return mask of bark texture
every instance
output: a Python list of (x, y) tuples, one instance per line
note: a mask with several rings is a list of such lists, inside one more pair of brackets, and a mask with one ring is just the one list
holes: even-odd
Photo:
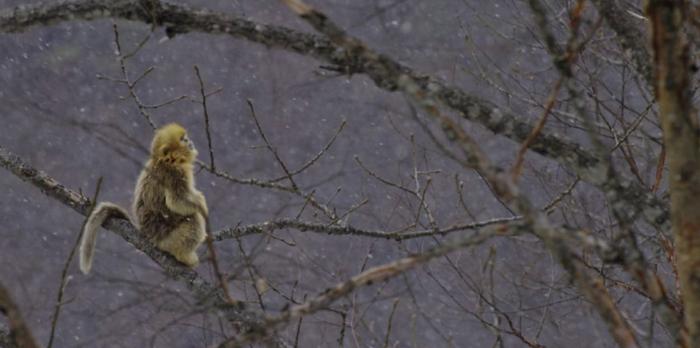
[(649, 1), (646, 11), (651, 25), (654, 56), (655, 90), (659, 107), (668, 164), (671, 205), (671, 217), (681, 292), (684, 305), (684, 320), (688, 335), (688, 341), (680, 344), (695, 347), (700, 346), (700, 201), (700, 174), (698, 170), (699, 144), (697, 116), (692, 105), (692, 91), (690, 81), (692, 75), (689, 54), (689, 45), (683, 31), (685, 19), (683, 1)]

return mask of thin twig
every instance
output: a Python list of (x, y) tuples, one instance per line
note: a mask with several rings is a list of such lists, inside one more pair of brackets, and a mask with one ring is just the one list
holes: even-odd
[(227, 279), (223, 274), (220, 269), (217, 255), (215, 247), (213, 243), (214, 237), (211, 231), (210, 227), (209, 216), (204, 216), (205, 219), (207, 236), (206, 241), (207, 246), (210, 256), (210, 262), (213, 268), (218, 281), (221, 288), (224, 294), (224, 297), (227, 302), (232, 305), (237, 305), (238, 303), (231, 295), (229, 289)]
[[(120, 69), (122, 73), (122, 80), (126, 85), (130, 96), (134, 102), (135, 102), (140, 113), (148, 123), (153, 130), (156, 126), (152, 119), (150, 114), (147, 111), (134, 89), (136, 84), (141, 79), (139, 78), (134, 82), (130, 82), (128, 75), (126, 64), (127, 60), (135, 55), (143, 47), (150, 37), (150, 33), (145, 39), (141, 41), (133, 51), (127, 55), (123, 55), (120, 40), (119, 32), (117, 24), (113, 23), (114, 39), (116, 46), (116, 51), (120, 66)], [(148, 68), (141, 76), (142, 77), (150, 72)]]
[(656, 192), (660, 186), (661, 185), (661, 181), (663, 177), (663, 172), (666, 159), (666, 153), (665, 146), (662, 145), (661, 150), (658, 157), (655, 176), (655, 180), (653, 185), (651, 189), (652, 192)]
[[(343, 120), (337, 131), (323, 149), (318, 153), (311, 159), (300, 167), (300, 168), (296, 170), (291, 172), (291, 177), (299, 174), (311, 166), (327, 152), (333, 144), (338, 136), (342, 131), (347, 123), (346, 120)], [(287, 176), (282, 176), (268, 181), (271, 182), (277, 182), (283, 180), (287, 178)]]
[(524, 157), (528, 149), (540, 133), (542, 130), (554, 105), (564, 78), (560, 77), (556, 82), (549, 95), (542, 114), (540, 118), (527, 137), (522, 143), (516, 157), (515, 162), (511, 170), (511, 174), (515, 182), (521, 174), (524, 161)]
[(392, 309), (389, 316), (384, 342), (384, 348), (389, 348), (389, 340), (392, 327), (392, 323), (393, 319), (395, 313), (399, 302), (399, 298), (396, 298), (393, 303)]
[(199, 82), (200, 88), (201, 99), (200, 103), (203, 108), (203, 113), (205, 121), (205, 129), (208, 143), (208, 147), (210, 159), (210, 167), (215, 171), (216, 169), (212, 147), (212, 142), (211, 138), (210, 129), (209, 115), (207, 105), (207, 95), (205, 91), (204, 83), (201, 77), (200, 71), (197, 65), (195, 65), (194, 69)]
[(315, 195), (315, 190), (312, 190), (309, 194), (307, 198), (305, 199), (303, 204), (296, 216), (295, 219), (295, 220), (299, 220), (309, 203), (310, 199), (313, 198), (314, 193)]
[(296, 330), (294, 345), (295, 348), (298, 348), (299, 346), (299, 340), (301, 331), (301, 327), (303, 319), (303, 317), (300, 317), (298, 320)]
[(83, 222), (77, 237), (65, 263), (62, 271), (60, 283), (51, 323), (51, 328), (50, 335), (47, 347), (51, 348), (53, 344), (55, 335), (55, 331), (63, 303), (63, 298), (64, 292), (67, 282), (68, 269), (82, 238), (85, 225), (96, 204), (99, 194), (103, 178), (101, 176), (97, 181), (95, 192), (91, 201), (89, 210)]
[(551, 212), (554, 208), (565, 196), (569, 195), (580, 181), (580, 177), (577, 177), (569, 186), (550, 202), (542, 208), (542, 211), (547, 213)]
[(158, 104), (144, 104), (141, 106), (145, 109), (155, 109), (172, 104), (179, 101), (186, 99), (190, 98), (189, 97), (185, 95), (180, 95), (182, 96), (176, 97), (174, 98)]
[(273, 189), (294, 194), (302, 198), (331, 220), (337, 219), (336, 218), (334, 211), (325, 204), (321, 203), (313, 197), (313, 192), (309, 194), (305, 193), (300, 190), (284, 185), (254, 178), (238, 178), (226, 172), (219, 169), (213, 171), (209, 165), (201, 161), (197, 160), (197, 164), (202, 168), (208, 171), (214, 175), (229, 181), (239, 184), (255, 186), (265, 188)]
[(251, 112), (251, 116), (255, 123), (259, 133), (261, 137), (265, 143), (268, 150), (273, 154), (279, 165), (280, 165), (291, 184), (293, 189), (298, 190), (298, 187), (293, 178), (293, 176), (282, 159), (280, 157), (276, 150), (271, 144), (267, 138), (260, 124), (255, 111), (253, 103), (250, 99), (245, 99), (248, 105)]
[(262, 294), (256, 283), (256, 276), (253, 270), (252, 262), (250, 258), (245, 251), (243, 247), (243, 244), (240, 238), (236, 238), (237, 242), (238, 248), (244, 260), (247, 271), (250, 278), (253, 283), (253, 289), (254, 289), (260, 305), (261, 310), (265, 311), (265, 306), (262, 298)]
[[(314, 207), (320, 210), (332, 221), (337, 219), (337, 216), (333, 210), (329, 209), (326, 205), (319, 203), (312, 197), (306, 194), (300, 190), (287, 166), (281, 158), (276, 150), (272, 145), (265, 134), (256, 114), (254, 106), (251, 100), (247, 99), (246, 101), (249, 107), (251, 114), (259, 133), (265, 144), (267, 149), (271, 152), (284, 172), (292, 187), (287, 190), (307, 199)], [(276, 185), (274, 182), (268, 182), (264, 184)]]
[[(341, 221), (347, 217), (352, 213), (368, 203), (370, 201), (367, 199), (363, 199), (363, 200), (358, 203), (357, 203), (352, 206), (344, 213), (340, 215), (335, 219), (328, 224), (327, 225), (329, 226), (337, 223)], [(347, 223), (347, 218), (346, 221)]]
[(416, 192), (402, 185), (394, 183), (388, 180), (383, 178), (365, 166), (363, 162), (360, 159), (357, 155), (353, 157), (358, 164), (367, 174), (376, 179), (382, 183), (388, 186), (396, 188), (409, 194), (412, 196), (416, 196)]

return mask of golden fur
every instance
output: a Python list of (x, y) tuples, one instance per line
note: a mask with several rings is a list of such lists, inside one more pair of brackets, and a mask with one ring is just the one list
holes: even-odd
[[(155, 244), (157, 248), (169, 253), (181, 262), (194, 268), (199, 262), (196, 249), (206, 238), (206, 225), (208, 214), (206, 201), (202, 193), (194, 187), (193, 165), (197, 152), (183, 127), (175, 123), (171, 123), (156, 130), (151, 146), (151, 154), (137, 181), (132, 208), (140, 232)], [(107, 218), (112, 216), (129, 217), (124, 210), (111, 203), (99, 203), (86, 221), (80, 248), (80, 267), (84, 274), (89, 272), (95, 247), (97, 230)]]

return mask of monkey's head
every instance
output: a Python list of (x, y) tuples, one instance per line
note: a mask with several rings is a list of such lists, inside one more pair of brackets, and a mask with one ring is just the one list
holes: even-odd
[(187, 131), (180, 125), (176, 123), (170, 123), (156, 130), (151, 147), (151, 156), (153, 160), (175, 164), (192, 163), (195, 159), (198, 153), (193, 143), (187, 135)]

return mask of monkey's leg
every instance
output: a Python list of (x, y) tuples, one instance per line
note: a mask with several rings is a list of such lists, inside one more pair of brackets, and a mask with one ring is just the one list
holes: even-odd
[(197, 247), (203, 242), (206, 237), (206, 233), (204, 230), (204, 220), (197, 214), (188, 221), (183, 222), (166, 237), (157, 244), (158, 248), (171, 254), (179, 261), (190, 267), (195, 267), (199, 264), (199, 259), (196, 253)]

